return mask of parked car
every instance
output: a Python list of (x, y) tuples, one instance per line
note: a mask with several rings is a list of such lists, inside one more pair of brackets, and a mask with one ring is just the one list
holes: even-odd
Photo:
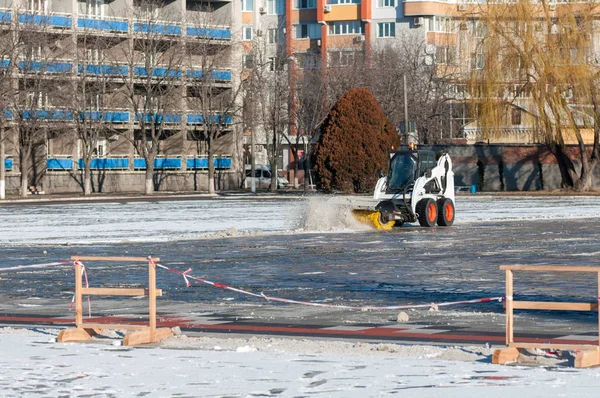
[[(255, 165), (255, 173), (253, 178), (251, 175), (251, 165), (245, 165), (245, 174), (244, 187), (250, 190), (251, 186), (252, 177), (255, 181), (255, 185), (257, 189), (266, 188), (266, 189), (270, 188), (271, 184), (271, 179), (272, 175), (270, 166), (266, 165)], [(278, 176), (277, 181), (278, 189), (289, 185), (289, 181), (284, 177)]]

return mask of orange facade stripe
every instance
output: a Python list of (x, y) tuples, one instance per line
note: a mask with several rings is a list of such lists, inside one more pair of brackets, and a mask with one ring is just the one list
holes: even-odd
[(347, 5), (331, 5), (331, 12), (324, 13), (323, 20), (326, 21), (343, 21), (360, 20), (360, 6), (357, 4), (351, 4)]
[(253, 12), (242, 12), (242, 24), (247, 25), (253, 25), (254, 21), (254, 16)]
[(458, 39), (458, 34), (454, 33), (427, 32), (427, 43), (441, 45), (446, 45), (453, 46), (457, 45)]

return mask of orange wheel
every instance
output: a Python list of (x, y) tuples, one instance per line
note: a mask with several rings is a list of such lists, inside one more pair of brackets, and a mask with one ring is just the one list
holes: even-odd
[(454, 205), (452, 200), (447, 198), (443, 199), (439, 199), (438, 206), (440, 210), (437, 221), (438, 225), (443, 226), (450, 226), (454, 223), (455, 215), (455, 210)]
[(431, 227), (435, 226), (438, 218), (438, 207), (436, 201), (429, 199), (423, 199), (419, 201), (416, 208), (418, 217), (419, 225), (426, 227)]

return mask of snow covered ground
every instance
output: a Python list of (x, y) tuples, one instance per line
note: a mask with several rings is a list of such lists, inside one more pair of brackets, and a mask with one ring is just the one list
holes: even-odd
[(498, 366), (489, 363), (490, 348), (484, 347), (456, 347), (400, 346), (392, 344), (375, 344), (251, 338), (226, 340), (211, 338), (190, 339), (179, 335), (155, 348), (132, 348), (111, 344), (110, 340), (98, 340), (91, 343), (54, 343), (54, 330), (19, 330), (0, 327), (0, 395), (4, 397), (241, 397), (377, 397), (381, 396), (490, 398), (499, 397), (596, 397), (600, 382), (600, 369), (579, 370), (542, 363), (532, 366)]
[[(7, 244), (82, 244), (95, 242), (160, 241), (178, 239), (192, 239), (224, 232), (231, 228), (248, 233), (315, 232), (343, 232), (362, 231), (365, 227), (357, 223), (350, 215), (349, 210), (330, 203), (327, 195), (306, 198), (286, 199), (239, 198), (174, 201), (112, 203), (84, 203), (48, 205), (12, 206), (0, 206), (0, 242)], [(456, 199), (456, 225), (469, 225), (477, 222), (492, 221), (600, 218), (600, 196), (580, 197), (499, 197), (461, 196)]]

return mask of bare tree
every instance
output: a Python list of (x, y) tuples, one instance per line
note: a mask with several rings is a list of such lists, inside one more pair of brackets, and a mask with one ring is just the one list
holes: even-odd
[[(133, 40), (129, 41), (127, 46), (121, 46), (122, 53), (119, 58), (127, 62), (129, 73), (125, 87), (125, 96), (134, 116), (137, 127), (133, 137), (128, 137), (133, 143), (136, 153), (143, 157), (146, 163), (145, 176), (145, 194), (150, 196), (155, 190), (154, 178), (155, 170), (155, 160), (160, 150), (160, 141), (167, 136), (166, 124), (179, 124), (181, 116), (180, 109), (182, 73), (181, 67), (185, 59), (183, 43), (178, 35), (175, 27), (181, 24), (181, 15), (174, 14), (165, 9), (163, 1), (141, 0), (131, 12), (134, 20), (138, 21)], [(118, 68), (120, 64), (114, 64)]]
[(194, 35), (186, 43), (186, 63), (188, 67), (187, 80), (188, 84), (187, 95), (187, 107), (189, 111), (201, 112), (200, 129), (191, 133), (191, 138), (197, 142), (202, 141), (206, 143), (205, 149), (208, 159), (208, 192), (212, 194), (216, 189), (215, 172), (215, 156), (223, 145), (228, 144), (227, 138), (231, 138), (233, 117), (241, 111), (239, 100), (242, 85), (232, 85), (229, 81), (231, 77), (231, 72), (225, 71), (222, 66), (230, 56), (231, 46), (224, 42), (223, 33), (213, 27), (223, 24), (221, 20), (211, 7), (200, 7), (188, 23), (192, 25), (198, 34)]
[(295, 98), (296, 103), (297, 143), (301, 142), (304, 148), (304, 191), (310, 191), (311, 176), (310, 176), (313, 142), (318, 134), (320, 125), (324, 119), (329, 109), (326, 81), (320, 69), (303, 69), (297, 76)]
[(287, 68), (285, 50), (282, 45), (271, 48), (267, 40), (267, 35), (261, 34), (253, 41), (253, 49), (252, 53), (254, 64), (249, 77), (253, 90), (253, 102), (256, 107), (256, 128), (263, 131), (267, 146), (267, 150), (271, 172), (271, 182), (270, 189), (274, 193), (278, 188), (277, 183), (278, 173), (277, 169), (282, 140), (288, 125), (289, 78)]
[(83, 175), (83, 185), (84, 195), (90, 195), (92, 191), (92, 180), (91, 165), (93, 157), (97, 155), (103, 155), (97, 153), (98, 144), (102, 138), (111, 133), (108, 114), (105, 102), (109, 100), (107, 89), (111, 87), (111, 80), (118, 78), (126, 78), (120, 66), (110, 65), (105, 49), (111, 39), (104, 36), (94, 35), (85, 31), (77, 36), (77, 47), (75, 51), (75, 63), (78, 67), (78, 77), (72, 81), (72, 91), (69, 102), (69, 107), (73, 116), (76, 136), (81, 142), (81, 154), (84, 166)]
[[(37, 151), (45, 145), (47, 141), (48, 122), (67, 120), (69, 116), (62, 112), (53, 110), (50, 101), (60, 101), (60, 95), (54, 87), (62, 84), (60, 75), (68, 71), (68, 67), (56, 60), (64, 53), (59, 37), (54, 35), (49, 31), (47, 23), (43, 23), (43, 17), (35, 19), (27, 13), (25, 18), (14, 19), (10, 38), (12, 51), (9, 65), (6, 72), (11, 79), (8, 96), (10, 103), (9, 112), (12, 119), (11, 123), (15, 131), (19, 160), (19, 167), (21, 174), (21, 196), (25, 197), (28, 193), (30, 168), (35, 186), (41, 176), (43, 167), (35, 160), (45, 158), (41, 156), (35, 156)], [(56, 73), (52, 80), (47, 77)]]

